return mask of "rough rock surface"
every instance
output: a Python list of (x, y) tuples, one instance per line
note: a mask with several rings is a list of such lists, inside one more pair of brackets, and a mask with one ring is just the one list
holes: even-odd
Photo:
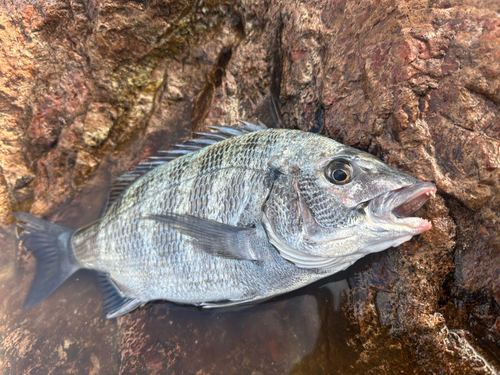
[[(225, 373), (280, 374), (358, 374), (426, 373), (495, 374), (500, 368), (500, 80), (500, 9), (497, 0), (442, 0), (290, 1), (242, 0), (48, 1), (1, 0), (0, 4), (0, 221), (4, 226), (0, 233), (0, 372), (10, 374), (67, 373), (128, 373), (213, 374)], [(20, 309), (34, 270), (34, 259), (16, 245), (10, 213), (22, 210), (76, 227), (95, 220), (111, 180), (149, 155), (210, 124), (234, 124), (236, 118), (255, 119), (320, 133), (373, 154), (420, 179), (436, 182), (438, 195), (421, 213), (432, 220), (434, 229), (398, 248), (368, 257), (337, 277), (264, 305), (238, 311), (208, 313), (157, 303), (111, 322), (103, 319), (99, 294), (91, 273), (80, 273), (40, 306), (27, 312)], [(270, 110), (272, 96), (278, 108), (279, 120)]]

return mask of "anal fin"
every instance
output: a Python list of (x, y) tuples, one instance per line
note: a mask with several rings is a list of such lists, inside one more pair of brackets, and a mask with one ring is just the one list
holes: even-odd
[(104, 311), (107, 313), (106, 318), (109, 319), (115, 318), (124, 315), (140, 306), (144, 303), (136, 299), (124, 296), (112, 280), (111, 280), (107, 274), (98, 271), (98, 281), (103, 293), (103, 297), (104, 301), (103, 306)]

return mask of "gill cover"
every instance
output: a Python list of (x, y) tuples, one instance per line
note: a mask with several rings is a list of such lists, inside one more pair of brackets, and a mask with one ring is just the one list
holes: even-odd
[[(263, 216), (263, 223), (270, 241), (278, 250), (283, 258), (293, 263), (300, 268), (329, 269), (342, 262), (341, 257), (334, 257), (328, 256), (328, 251), (332, 246), (340, 247), (354, 235), (350, 227), (325, 227), (319, 224), (309, 206), (310, 193), (307, 200), (305, 191), (301, 191), (301, 172), (296, 169), (289, 174), (280, 174), (274, 182), (272, 189), (264, 207)], [(322, 198), (320, 192), (312, 191), (314, 197), (318, 198), (316, 210), (321, 210), (321, 205), (327, 208), (330, 203), (338, 206), (338, 202), (330, 201), (325, 194)], [(353, 225), (356, 218), (353, 214), (349, 217), (348, 210), (338, 210), (338, 216), (344, 215), (341, 222), (347, 222), (351, 219)], [(306, 179), (302, 179), (307, 183), (312, 181)]]

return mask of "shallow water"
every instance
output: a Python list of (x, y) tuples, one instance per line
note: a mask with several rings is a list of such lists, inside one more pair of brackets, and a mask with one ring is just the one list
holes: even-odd
[[(102, 308), (102, 298), (94, 274), (90, 271), (78, 271), (46, 300), (30, 310), (23, 310), (22, 305), (34, 274), (36, 260), (17, 243), (15, 226), (0, 227), (0, 373), (5, 374), (212, 374), (365, 374), (430, 373), (419, 367), (419, 357), (402, 339), (391, 334), (390, 311), (376, 314), (379, 309), (393, 309), (383, 301), (387, 286), (398, 276), (390, 273), (387, 252), (367, 256), (346, 271), (299, 290), (258, 305), (225, 310), (205, 311), (192, 307), (163, 302), (152, 303), (121, 318), (106, 320)], [(79, 193), (65, 205), (58, 207), (48, 219), (66, 226), (76, 228), (88, 224), (97, 218), (107, 194), (109, 183), (120, 169), (124, 172), (123, 160), (110, 157)], [(146, 146), (153, 150), (162, 149), (185, 136), (184, 128), (180, 128), (174, 141), (169, 133), (166, 137), (152, 136), (144, 143), (130, 146), (136, 154)], [(377, 293), (376, 305), (371, 304), (370, 293)]]

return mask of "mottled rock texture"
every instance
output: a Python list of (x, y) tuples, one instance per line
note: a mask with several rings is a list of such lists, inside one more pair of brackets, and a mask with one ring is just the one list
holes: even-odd
[[(357, 374), (430, 373), (494, 374), (500, 367), (500, 5), (497, 0), (382, 0), (226, 1), (2, 0), (0, 6), (0, 220), (5, 227), (0, 234), (0, 372), (8, 374), (104, 373), (234, 374)], [(315, 285), (290, 297), (239, 312), (204, 313), (160, 303), (112, 321), (103, 320), (99, 295), (91, 274), (79, 274), (42, 305), (27, 312), (20, 309), (34, 270), (34, 258), (16, 246), (10, 213), (23, 209), (75, 228), (95, 220), (111, 180), (149, 155), (211, 124), (234, 124), (236, 118), (257, 119), (320, 133), (373, 154), (420, 179), (436, 182), (438, 194), (421, 213), (432, 220), (434, 229), (397, 248), (367, 258), (342, 275), (349, 283), (340, 293), (341, 311), (336, 308), (338, 293)], [(269, 110), (273, 97), (280, 117)]]

